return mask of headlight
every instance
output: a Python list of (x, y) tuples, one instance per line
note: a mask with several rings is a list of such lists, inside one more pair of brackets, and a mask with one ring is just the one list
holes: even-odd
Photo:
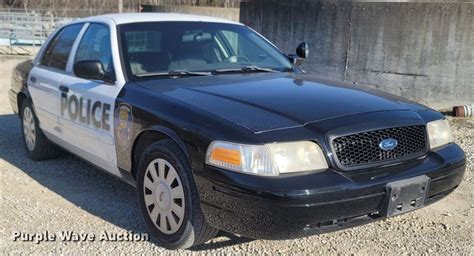
[(444, 120), (440, 120), (429, 122), (427, 125), (428, 134), (429, 138), (430, 145), (430, 149), (438, 148), (439, 147), (447, 144), (453, 142), (453, 139), (451, 131), (449, 124), (447, 120), (443, 119)]
[(233, 171), (257, 175), (269, 175), (274, 176), (282, 173), (286, 173), (321, 170), (328, 168), (328, 166), (322, 150), (316, 143), (308, 141), (281, 143), (276, 143), (261, 145), (249, 145), (220, 141), (213, 141), (208, 148), (206, 156), (206, 164)]

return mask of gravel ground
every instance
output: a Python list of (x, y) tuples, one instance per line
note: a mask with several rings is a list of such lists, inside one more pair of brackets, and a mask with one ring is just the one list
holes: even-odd
[[(427, 254), (453, 254), (474, 255), (473, 240), (474, 190), (473, 182), (474, 170), (474, 119), (450, 118), (455, 138), (466, 152), (468, 161), (468, 167), (463, 182), (456, 191), (441, 201), (420, 210), (386, 220), (342, 231), (299, 239), (280, 241), (253, 240), (223, 233), (208, 243), (188, 251), (167, 251), (151, 242), (109, 241), (99, 241), (99, 237), (105, 233), (111, 234), (144, 233), (145, 229), (139, 216), (133, 188), (118, 180), (113, 178), (71, 155), (67, 155), (58, 159), (41, 162), (33, 162), (27, 158), (21, 141), (20, 122), (17, 116), (13, 115), (8, 102), (7, 93), (11, 68), (17, 60), (0, 59), (0, 70), (2, 74), (0, 92), (0, 167), (1, 183), (0, 254), (41, 254), (118, 253), (122, 254), (137, 253), (152, 253), (181, 254), (185, 253), (226, 254), (230, 253), (271, 254), (275, 253), (288, 254)], [(77, 234), (92, 234), (97, 237), (93, 241), (71, 242), (59, 241), (28, 242), (14, 241), (15, 232), (26, 234), (58, 234), (71, 231)]]

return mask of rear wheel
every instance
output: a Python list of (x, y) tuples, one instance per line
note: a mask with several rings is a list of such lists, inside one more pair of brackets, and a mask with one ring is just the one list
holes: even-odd
[(61, 152), (61, 149), (50, 141), (48, 139), (41, 130), (39, 126), (39, 122), (34, 112), (32, 104), (30, 100), (26, 99), (22, 104), (21, 113), (21, 122), (25, 147), (27, 151), (28, 156), (33, 160), (37, 161), (54, 158), (58, 156)]
[(198, 192), (197, 191), (188, 161), (180, 149), (173, 141), (168, 140), (164, 140), (152, 144), (145, 151), (140, 159), (137, 175), (137, 195), (141, 212), (150, 233), (158, 240), (159, 244), (166, 248), (175, 249), (185, 249), (205, 242), (213, 237), (217, 234), (218, 230), (209, 226), (206, 222), (200, 207)]

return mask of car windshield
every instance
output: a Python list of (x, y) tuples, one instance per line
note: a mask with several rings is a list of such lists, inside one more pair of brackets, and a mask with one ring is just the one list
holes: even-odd
[(292, 71), (292, 65), (286, 56), (260, 36), (245, 26), (234, 24), (199, 22), (148, 22), (127, 24), (119, 26), (123, 59), (128, 73), (135, 77), (172, 76), (183, 75), (203, 75), (242, 72), (267, 72)]

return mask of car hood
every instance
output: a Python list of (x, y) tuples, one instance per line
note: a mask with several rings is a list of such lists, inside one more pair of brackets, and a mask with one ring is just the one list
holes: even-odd
[(323, 80), (309, 75), (305, 75), (282, 73), (253, 73), (251, 74), (239, 74), (181, 78), (171, 79), (157, 79), (138, 82), (140, 85), (221, 117), (241, 126), (255, 133), (260, 133), (280, 129), (302, 126), (323, 120), (371, 112), (390, 111), (415, 111), (427, 108), (422, 105), (388, 94), (379, 91), (359, 88), (359, 86)]

